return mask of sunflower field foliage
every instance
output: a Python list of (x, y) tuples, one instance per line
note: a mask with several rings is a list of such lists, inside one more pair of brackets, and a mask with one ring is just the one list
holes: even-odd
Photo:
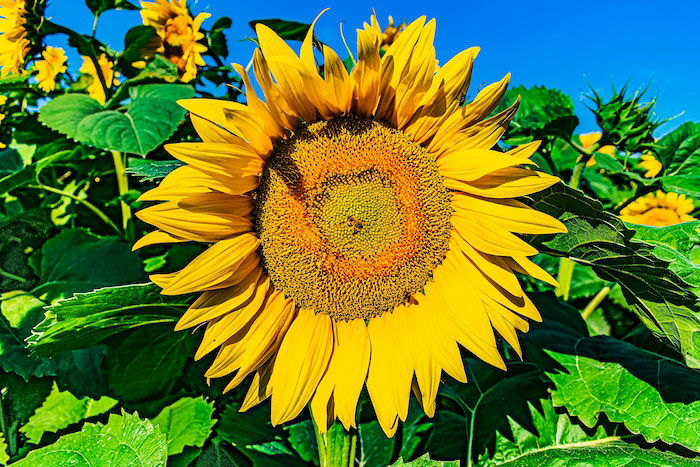
[[(467, 88), (479, 48), (467, 49), (449, 60), (433, 47), (435, 20), (397, 21), (372, 17), (346, 30), (348, 49), (331, 50), (310, 23), (271, 19), (251, 21), (250, 37), (259, 47), (247, 65), (229, 64), (226, 31), (233, 21), (179, 0), (85, 0), (96, 20), (92, 30), (72, 30), (45, 16), (46, 0), (0, 0), (0, 466), (439, 466), (698, 465), (700, 443), (700, 122), (667, 121), (655, 113), (655, 98), (624, 86), (588, 94), (587, 104), (599, 129), (581, 134), (571, 97), (551, 86), (508, 87), (510, 75), (491, 85)], [(124, 44), (104, 44), (93, 33), (102, 13), (116, 9), (139, 11), (142, 23), (124, 26)], [(51, 44), (66, 39), (69, 51)]]

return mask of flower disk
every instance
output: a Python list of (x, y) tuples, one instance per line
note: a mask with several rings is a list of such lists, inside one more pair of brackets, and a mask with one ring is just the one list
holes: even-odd
[(306, 125), (277, 149), (268, 162), (259, 190), (256, 227), (262, 243), (262, 258), (272, 283), (301, 306), (329, 314), (333, 318), (345, 320), (378, 316), (406, 302), (411, 295), (421, 290), (448, 249), (451, 211), (448, 192), (443, 185), (437, 165), (425, 149), (398, 131), (378, 122), (352, 117), (347, 117)]

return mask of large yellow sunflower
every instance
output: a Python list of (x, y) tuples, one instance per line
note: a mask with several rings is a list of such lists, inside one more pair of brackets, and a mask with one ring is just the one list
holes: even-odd
[(203, 21), (211, 16), (207, 13), (201, 13), (192, 19), (186, 4), (187, 0), (157, 0), (153, 2), (140, 1), (143, 24), (154, 27), (162, 41), (162, 45), (157, 51), (177, 66), (183, 82), (188, 82), (196, 77), (198, 66), (206, 65), (201, 55), (207, 51), (207, 46), (198, 42), (205, 37), (200, 30)]
[(26, 55), (29, 50), (30, 43), (26, 36), (25, 23), (26, 7), (25, 0), (0, 0), (0, 77), (5, 77), (11, 74), (18, 74), (23, 71), (23, 67)]
[(694, 209), (694, 202), (692, 198), (687, 198), (684, 194), (668, 193), (658, 190), (657, 192), (648, 194), (637, 199), (620, 211), (620, 217), (623, 221), (637, 224), (662, 227), (695, 220), (690, 214)]
[(337, 417), (347, 428), (354, 426), (357, 400), (365, 385), (382, 428), (390, 437), (405, 418), (412, 389), (428, 415), (433, 415), (442, 371), (462, 382), (467, 381), (458, 343), (486, 362), (505, 369), (494, 330), (520, 354), (516, 331), (528, 330), (528, 320), (541, 317), (520, 286), (516, 271), (554, 284), (554, 279), (527, 258), (538, 252), (513, 233), (549, 234), (566, 230), (560, 222), (515, 200), (556, 183), (559, 179), (533, 170), (530, 159), (539, 143), (529, 143), (504, 153), (493, 149), (515, 114), (517, 104), (487, 119), (506, 90), (509, 76), (484, 88), (468, 105), (459, 106), (468, 86), (477, 47), (458, 53), (435, 74), (434, 21), (422, 17), (410, 24), (380, 58), (381, 33), (367, 24), (358, 33), (358, 62), (350, 74), (335, 51), (324, 45), (323, 77), (315, 64), (311, 27), (302, 45), (300, 57), (266, 25), (256, 25), (260, 46), (253, 54), (254, 72), (265, 99), (258, 96), (244, 67), (234, 65), (247, 89), (247, 104), (207, 99), (181, 100), (203, 142), (170, 144), (166, 150), (185, 163), (140, 199), (166, 202), (141, 210), (138, 217), (160, 229), (143, 237), (134, 248), (160, 243), (194, 241), (212, 245), (179, 272), (151, 276), (167, 295), (204, 291), (176, 325), (178, 330), (208, 323), (196, 359), (218, 350), (207, 378), (232, 377), (228, 390), (252, 376), (243, 411), (271, 396), (271, 419), (275, 425), (296, 417), (308, 402), (321, 432)]

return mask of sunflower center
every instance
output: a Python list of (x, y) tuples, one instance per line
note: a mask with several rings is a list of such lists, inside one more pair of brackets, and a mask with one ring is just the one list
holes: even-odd
[(277, 146), (266, 167), (256, 199), (256, 228), (261, 240), (264, 265), (275, 287), (294, 299), (300, 307), (307, 307), (339, 319), (372, 318), (403, 304), (424, 286), (447, 251), (451, 211), (448, 195), (433, 157), (422, 147), (397, 130), (375, 121), (348, 116), (305, 126)]

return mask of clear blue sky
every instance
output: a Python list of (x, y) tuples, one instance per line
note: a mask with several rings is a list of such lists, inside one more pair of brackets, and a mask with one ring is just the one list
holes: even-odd
[[(234, 25), (228, 35), (232, 61), (247, 64), (255, 45), (241, 39), (252, 34), (247, 21), (265, 18), (281, 18), (309, 23), (322, 8), (331, 7), (317, 26), (317, 36), (343, 54), (337, 26), (343, 21), (345, 34), (354, 49), (354, 31), (376, 9), (381, 25), (385, 25), (387, 16), (409, 21), (421, 15), (437, 18), (436, 46), (439, 60), (443, 62), (464, 48), (476, 45), (482, 47), (473, 78), (473, 88), (498, 79), (511, 71), (513, 85), (544, 85), (561, 89), (572, 96), (582, 121), (578, 131), (595, 131), (595, 121), (583, 104), (589, 85), (608, 96), (612, 84), (620, 86), (629, 80), (633, 89), (649, 86), (649, 95), (658, 97), (657, 115), (666, 118), (685, 112), (665, 128), (666, 132), (686, 120), (700, 121), (700, 50), (698, 36), (698, 22), (700, 7), (698, 0), (654, 1), (650, 0), (528, 1), (492, 0), (488, 1), (450, 0), (407, 1), (365, 0), (343, 1), (278, 1), (189, 0), (188, 4), (195, 12), (206, 11), (214, 14), (203, 26), (211, 25), (220, 15), (232, 17)], [(47, 13), (54, 21), (85, 33), (90, 33), (92, 17), (83, 0), (51, 0)], [(114, 11), (103, 14), (96, 36), (118, 50), (123, 47), (123, 35), (131, 27), (141, 23), (138, 11)]]

